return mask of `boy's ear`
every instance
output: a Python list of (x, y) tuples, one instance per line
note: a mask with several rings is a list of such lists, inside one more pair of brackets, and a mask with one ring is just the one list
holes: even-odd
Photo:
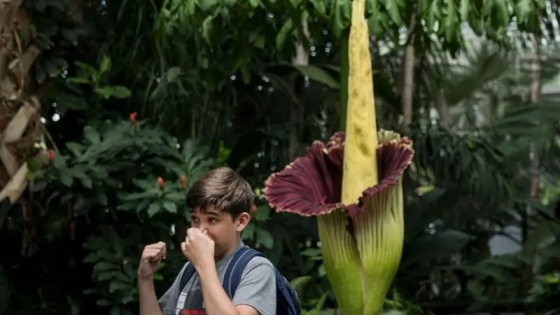
[(236, 222), (237, 226), (236, 228), (237, 232), (242, 232), (246, 226), (247, 226), (250, 221), (251, 218), (249, 214), (250, 213), (244, 212), (237, 217)]

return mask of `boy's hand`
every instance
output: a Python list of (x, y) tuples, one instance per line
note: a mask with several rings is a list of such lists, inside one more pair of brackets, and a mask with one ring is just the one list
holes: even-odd
[(153, 275), (159, 266), (161, 260), (166, 258), (166, 244), (163, 242), (158, 242), (158, 243), (147, 245), (144, 249), (140, 261), (138, 272), (138, 279), (143, 280), (152, 279)]
[(187, 259), (197, 268), (210, 264), (214, 263), (214, 252), (215, 244), (213, 240), (206, 234), (206, 230), (202, 231), (197, 228), (191, 228), (187, 230), (187, 236), (185, 240), (181, 245), (182, 250)]

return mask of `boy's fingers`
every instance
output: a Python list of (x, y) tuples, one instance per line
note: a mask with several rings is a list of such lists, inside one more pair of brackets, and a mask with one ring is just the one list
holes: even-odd
[(187, 231), (186, 239), (190, 238), (188, 237), (192, 238), (194, 237), (195, 229), (193, 228), (189, 228)]
[(164, 242), (163, 245), (162, 251), (163, 259), (166, 259), (166, 247)]

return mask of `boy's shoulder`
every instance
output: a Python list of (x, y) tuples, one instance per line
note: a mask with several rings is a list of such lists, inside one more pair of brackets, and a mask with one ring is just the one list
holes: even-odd
[(252, 258), (252, 259), (248, 261), (244, 269), (243, 275), (245, 276), (249, 273), (257, 272), (261, 274), (275, 274), (275, 267), (271, 261), (267, 258), (263, 256), (256, 256)]

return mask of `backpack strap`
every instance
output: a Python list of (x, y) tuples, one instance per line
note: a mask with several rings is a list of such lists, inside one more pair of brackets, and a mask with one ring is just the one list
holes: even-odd
[(180, 283), (180, 292), (182, 292), (188, 282), (194, 275), (196, 271), (193, 265), (189, 262), (187, 262), (184, 270), (181, 276)]
[[(233, 300), (233, 297), (237, 288), (240, 283), (242, 275), (246, 266), (250, 260), (257, 256), (264, 257), (262, 253), (248, 247), (242, 247), (237, 250), (227, 268), (224, 276), (223, 287), (230, 299)], [(274, 268), (276, 281), (277, 309), (277, 314), (288, 315), (301, 315), (300, 303), (296, 292), (282, 275), (277, 268)]]
[(230, 299), (233, 300), (233, 297), (237, 288), (240, 283), (243, 272), (246, 266), (250, 260), (257, 256), (263, 256), (262, 253), (245, 246), (243, 246), (236, 250), (232, 259), (228, 265), (224, 275), (223, 283), (223, 287)]
[(297, 295), (296, 291), (292, 288), (287, 280), (281, 274), (278, 269), (275, 268), (276, 279), (277, 297), (277, 310), (282, 310), (282, 314), (293, 315), (301, 315), (301, 309), (300, 302)]
[[(244, 246), (236, 250), (226, 269), (222, 285), (228, 296), (232, 301), (237, 288), (240, 284), (243, 272), (249, 261), (255, 257), (265, 257), (262, 253), (248, 247)], [(280, 314), (293, 315), (301, 315), (300, 302), (295, 291), (275, 267), (276, 286), (277, 292), (277, 314), (280, 309)], [(194, 275), (197, 272), (192, 264), (187, 263), (182, 274), (180, 281), (181, 292), (188, 282)]]

